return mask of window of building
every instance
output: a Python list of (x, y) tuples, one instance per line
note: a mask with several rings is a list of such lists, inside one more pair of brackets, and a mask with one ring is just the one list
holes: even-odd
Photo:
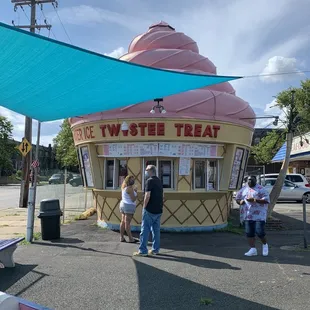
[(218, 160), (212, 160), (198, 159), (194, 161), (193, 182), (193, 188), (196, 189), (204, 189), (208, 191), (214, 191), (218, 190), (219, 184), (219, 169)]
[[(143, 160), (143, 164), (144, 170), (142, 171), (145, 171), (145, 169), (148, 165), (152, 165), (156, 166), (157, 171), (157, 175), (161, 181), (163, 185), (163, 188), (169, 189), (173, 189), (175, 185), (175, 167), (174, 160), (158, 158), (144, 158)], [(144, 187), (144, 182), (143, 185)]]
[(123, 181), (128, 174), (127, 165), (127, 160), (123, 159), (106, 159), (105, 162), (105, 188), (116, 189), (120, 188)]

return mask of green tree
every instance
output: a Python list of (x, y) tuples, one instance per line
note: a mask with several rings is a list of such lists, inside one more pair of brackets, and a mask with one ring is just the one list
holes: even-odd
[(303, 139), (304, 134), (310, 130), (310, 80), (301, 81), (301, 88), (293, 88), (280, 92), (277, 97), (277, 106), (283, 110), (286, 116), (283, 122), (286, 129), (286, 154), (279, 175), (273, 188), (270, 194), (270, 202), (268, 215), (271, 216), (272, 212), (280, 194), (285, 179), (290, 159), (290, 155), (292, 147), (293, 137), (295, 136), (299, 136)]
[(2, 170), (12, 170), (12, 156), (16, 151), (15, 147), (12, 141), (12, 136), (13, 126), (12, 124), (6, 117), (0, 116), (0, 175)]
[(274, 156), (283, 144), (285, 140), (285, 131), (275, 130), (274, 130), (270, 132), (264, 137), (261, 140), (257, 145), (253, 146), (251, 152), (254, 157), (255, 162), (258, 164), (269, 164)]
[(56, 151), (56, 158), (59, 163), (64, 167), (69, 167), (78, 166), (78, 161), (77, 154), (74, 143), (72, 132), (70, 126), (68, 119), (64, 120), (61, 126), (60, 125), (61, 129), (60, 131), (54, 140), (54, 147)]

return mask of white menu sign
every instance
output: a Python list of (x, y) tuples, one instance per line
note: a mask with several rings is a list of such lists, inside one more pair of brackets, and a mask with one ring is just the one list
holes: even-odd
[(103, 156), (108, 157), (140, 157), (157, 156), (158, 154), (158, 143), (112, 143), (108, 144), (103, 144)]
[(157, 143), (109, 143), (103, 144), (103, 157), (148, 157), (161, 156), (165, 157), (200, 158), (213, 158), (217, 157), (218, 145), (205, 144), (183, 143), (163, 142)]
[(217, 157), (217, 145), (203, 144), (181, 143), (159, 143), (158, 151), (158, 155), (161, 156), (173, 157), (196, 158), (208, 158)]
[(242, 161), (244, 152), (244, 149), (238, 148), (237, 148), (235, 152), (234, 160), (232, 169), (229, 187), (229, 189), (236, 189), (238, 185), (238, 181), (241, 168)]
[(182, 158), (184, 157), (180, 158), (179, 163), (179, 175), (183, 175), (186, 176), (190, 175), (190, 170), (191, 158)]

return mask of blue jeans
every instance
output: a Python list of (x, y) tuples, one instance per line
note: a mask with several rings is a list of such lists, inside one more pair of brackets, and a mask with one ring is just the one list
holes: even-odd
[(246, 220), (245, 223), (245, 231), (248, 238), (253, 238), (255, 237), (255, 233), (259, 238), (264, 238), (265, 236), (265, 221), (260, 221)]
[(152, 251), (156, 253), (159, 253), (160, 245), (160, 225), (161, 215), (163, 214), (153, 214), (144, 209), (143, 208), (142, 215), (142, 221), (141, 226), (140, 241), (139, 252), (143, 254), (147, 254), (148, 252), (147, 248), (148, 240), (150, 232), (152, 232)]

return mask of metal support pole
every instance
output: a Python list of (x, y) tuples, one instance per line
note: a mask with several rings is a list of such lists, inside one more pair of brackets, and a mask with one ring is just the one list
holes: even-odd
[(303, 231), (304, 237), (303, 235), (304, 247), (306, 250), (307, 246), (307, 223), (306, 206), (306, 198), (304, 195), (303, 200)]
[(63, 207), (63, 224), (65, 221), (65, 213), (66, 197), (66, 190), (67, 174), (67, 168), (65, 168), (64, 183), (64, 192)]
[(85, 189), (85, 200), (84, 211), (88, 210), (87, 209), (87, 200), (88, 196), (87, 198), (88, 194), (88, 191), (86, 186)]
[[(29, 190), (28, 206), (27, 223), (27, 228), (26, 241), (30, 242), (34, 241), (33, 240), (34, 220), (35, 214), (36, 190), (37, 191), (38, 168), (38, 164), (34, 169), (33, 181), (33, 185)], [(41, 122), (38, 122), (37, 140), (36, 147), (35, 159), (38, 163), (39, 161), (39, 154), (40, 140)]]

